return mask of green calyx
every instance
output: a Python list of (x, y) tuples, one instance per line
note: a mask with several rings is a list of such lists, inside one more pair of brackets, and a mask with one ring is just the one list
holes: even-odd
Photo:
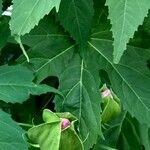
[[(44, 122), (42, 124), (34, 126), (33, 127), (29, 129), (27, 133), (31, 143), (31, 146), (35, 147), (39, 147), (42, 150), (74, 150), (78, 149), (79, 150), (83, 150), (83, 143), (77, 133), (75, 129), (74, 124), (78, 121), (77, 118), (70, 113), (69, 112), (59, 113), (55, 113), (47, 109), (46, 108), (43, 112), (43, 120)], [(65, 121), (69, 121), (70, 125), (66, 127), (66, 124), (62, 124), (62, 118), (65, 118)]]
[(103, 110), (101, 115), (102, 121), (102, 123), (107, 123), (118, 116), (121, 112), (121, 106), (119, 98), (113, 93), (113, 91), (107, 88), (105, 84), (101, 90), (102, 100), (103, 100), (102, 107)]

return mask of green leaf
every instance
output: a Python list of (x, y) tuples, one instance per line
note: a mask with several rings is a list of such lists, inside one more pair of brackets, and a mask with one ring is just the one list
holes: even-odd
[(22, 102), (29, 98), (30, 94), (35, 95), (39, 95), (43, 93), (50, 92), (51, 92), (62, 94), (55, 89), (46, 85), (39, 85), (32, 82), (33, 78), (34, 78), (33, 73), (33, 72), (29, 70), (25, 67), (17, 66), (1, 66), (0, 69), (0, 99), (6, 102), (16, 103), (17, 102)]
[(123, 54), (124, 50), (126, 50), (126, 45), (129, 41), (129, 39), (133, 37), (135, 31), (137, 30), (138, 26), (142, 24), (144, 20), (144, 18), (148, 13), (148, 9), (150, 9), (150, 1), (148, 0), (142, 0), (144, 1), (136, 0), (119, 0), (121, 1), (115, 0), (106, 0), (106, 4), (109, 8), (109, 19), (111, 20), (113, 36), (114, 38), (114, 54), (113, 52), (114, 58), (114, 63), (118, 63), (120, 61), (121, 57)]
[(99, 64), (99, 70), (102, 69), (106, 70), (111, 80), (111, 85), (113, 89), (113, 90), (120, 99), (123, 105), (124, 109), (126, 109), (131, 115), (136, 117), (141, 123), (149, 124), (150, 122), (150, 105), (149, 101), (150, 97), (149, 93), (150, 85), (150, 80), (149, 69), (147, 66), (147, 62), (149, 59), (150, 53), (148, 50), (140, 49), (132, 47), (128, 47), (128, 50), (119, 64), (113, 64), (112, 56), (112, 52), (113, 48), (112, 45), (112, 41), (99, 39), (100, 38), (93, 38), (91, 42), (91, 43), (88, 44), (90, 45), (89, 54), (87, 56), (90, 61), (90, 62), (95, 61)]
[(26, 141), (25, 143), (24, 134), (25, 132), (18, 126), (16, 122), (11, 119), (10, 115), (9, 115), (1, 110), (0, 111), (0, 129), (1, 127), (0, 136), (1, 136), (0, 149), (5, 150), (11, 149), (12, 150), (28, 150), (28, 145)]
[(59, 18), (62, 25), (64, 26), (65, 30), (69, 31), (71, 35), (76, 41), (78, 44), (83, 45), (86, 43), (89, 37), (90, 30), (91, 26), (91, 23), (94, 11), (93, 10), (93, 2), (90, 0), (62, 0), (60, 5), (59, 14)]
[(96, 144), (97, 136), (101, 134), (100, 117), (100, 113), (101, 109), (100, 104), (100, 96), (98, 92), (98, 88), (96, 83), (95, 82), (94, 78), (90, 72), (86, 67), (86, 62), (79, 57), (78, 55), (74, 55), (71, 62), (70, 63), (64, 72), (61, 74), (60, 79), (60, 85), (59, 89), (63, 94), (65, 98), (64, 100), (57, 98), (56, 98), (55, 102), (56, 106), (56, 110), (62, 112), (66, 111), (70, 112), (78, 118), (79, 122), (79, 130), (81, 137), (82, 141), (84, 141), (85, 150), (86, 149), (88, 149), (92, 147), (95, 142)]
[(14, 35), (18, 35), (20, 36), (30, 32), (31, 29), (34, 28), (35, 25), (38, 25), (39, 21), (55, 7), (56, 7), (57, 12), (58, 11), (61, 0), (48, 0), (50, 1), (44, 0), (45, 1), (37, 0), (22, 0), (21, 2), (18, 0), (13, 0), (13, 8), (12, 15), (10, 23), (11, 34)]
[(60, 122), (54, 122), (52, 123), (48, 123), (42, 124), (38, 126), (32, 127), (34, 128), (29, 129), (28, 134), (29, 137), (34, 143), (39, 144), (41, 150), (59, 150), (59, 146), (61, 133), (61, 126)]

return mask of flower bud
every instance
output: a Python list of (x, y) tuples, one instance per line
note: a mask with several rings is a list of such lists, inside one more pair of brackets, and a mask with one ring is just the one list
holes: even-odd
[(100, 91), (101, 91), (101, 96), (103, 101), (102, 106), (102, 111), (103, 109), (101, 117), (102, 119), (102, 123), (106, 123), (110, 121), (116, 117), (121, 113), (121, 109), (120, 102), (119, 98), (116, 96), (112, 90), (108, 89), (106, 85), (104, 85)]
[(64, 129), (70, 127), (71, 124), (69, 120), (65, 118), (62, 118), (61, 121), (61, 129)]

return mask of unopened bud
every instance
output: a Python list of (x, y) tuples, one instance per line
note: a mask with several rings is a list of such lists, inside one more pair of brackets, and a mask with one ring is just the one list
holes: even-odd
[(71, 124), (69, 120), (65, 118), (62, 118), (61, 123), (61, 129), (64, 129), (70, 127)]
[(111, 91), (109, 89), (105, 89), (107, 90), (101, 92), (101, 94), (102, 98), (109, 97), (113, 98)]

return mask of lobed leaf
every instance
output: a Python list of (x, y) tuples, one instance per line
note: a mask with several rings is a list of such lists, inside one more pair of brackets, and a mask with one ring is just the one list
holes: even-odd
[(114, 50), (113, 54), (114, 58), (113, 59), (114, 63), (118, 63), (120, 61), (121, 57), (123, 54), (124, 50), (126, 50), (126, 45), (129, 41), (129, 39), (133, 37), (135, 31), (137, 30), (138, 26), (142, 24), (144, 20), (144, 18), (148, 13), (148, 9), (150, 9), (150, 1), (148, 0), (142, 0), (144, 1), (138, 0), (115, 0), (106, 0), (106, 5), (108, 6), (109, 10), (109, 19), (111, 20), (113, 36), (114, 37), (114, 41), (113, 46), (114, 44)]

